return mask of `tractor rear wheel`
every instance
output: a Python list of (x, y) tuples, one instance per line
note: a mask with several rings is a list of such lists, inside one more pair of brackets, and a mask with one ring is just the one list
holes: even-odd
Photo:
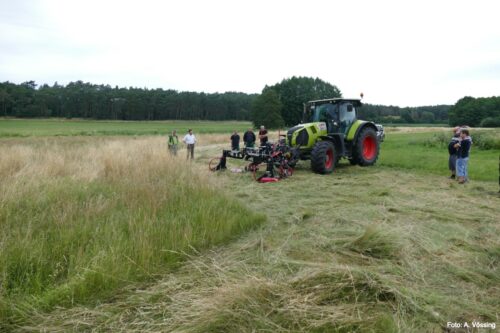
[(322, 174), (327, 174), (332, 173), (334, 169), (338, 159), (335, 149), (335, 147), (333, 143), (329, 141), (318, 141), (314, 146), (311, 153), (311, 167), (314, 172)]
[(360, 131), (357, 142), (353, 150), (353, 154), (352, 160), (357, 162), (361, 166), (370, 166), (376, 163), (379, 153), (379, 143), (377, 137), (376, 131), (371, 127), (367, 127)]

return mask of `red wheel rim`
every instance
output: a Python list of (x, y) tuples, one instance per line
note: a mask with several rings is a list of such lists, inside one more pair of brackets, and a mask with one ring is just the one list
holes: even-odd
[(333, 161), (333, 151), (330, 149), (328, 149), (326, 153), (325, 167), (326, 169), (330, 169), (332, 167)]
[(364, 160), (370, 160), (374, 158), (376, 154), (376, 139), (371, 136), (368, 136), (364, 138), (363, 143), (363, 152), (362, 152)]

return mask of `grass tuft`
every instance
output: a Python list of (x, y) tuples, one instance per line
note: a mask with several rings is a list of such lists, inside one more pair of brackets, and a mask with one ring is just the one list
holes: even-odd
[(351, 250), (373, 258), (384, 259), (393, 259), (400, 258), (403, 250), (403, 242), (401, 235), (392, 230), (377, 225), (371, 224), (366, 227), (363, 234), (346, 246)]

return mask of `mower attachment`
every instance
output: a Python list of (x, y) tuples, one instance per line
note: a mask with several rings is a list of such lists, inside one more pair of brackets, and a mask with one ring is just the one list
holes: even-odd
[[(293, 171), (291, 165), (295, 165), (298, 154), (282, 141), (276, 144), (269, 143), (264, 146), (253, 148), (245, 148), (239, 151), (223, 150), (222, 157), (212, 159), (209, 163), (209, 167), (210, 171), (218, 171), (227, 169), (226, 163), (228, 158), (242, 159), (249, 160), (250, 164), (244, 170), (252, 172), (255, 180), (261, 182), (275, 182), (292, 175)], [(266, 163), (266, 168), (262, 175), (257, 174), (262, 163)]]

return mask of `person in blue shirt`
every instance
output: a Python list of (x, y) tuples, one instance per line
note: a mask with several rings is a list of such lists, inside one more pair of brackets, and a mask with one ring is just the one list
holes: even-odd
[(470, 149), (472, 144), (471, 138), (469, 134), (469, 130), (463, 127), (460, 132), (460, 141), (453, 146), (458, 149), (457, 156), (457, 161), (456, 170), (459, 184), (463, 184), (468, 181), (468, 165)]

